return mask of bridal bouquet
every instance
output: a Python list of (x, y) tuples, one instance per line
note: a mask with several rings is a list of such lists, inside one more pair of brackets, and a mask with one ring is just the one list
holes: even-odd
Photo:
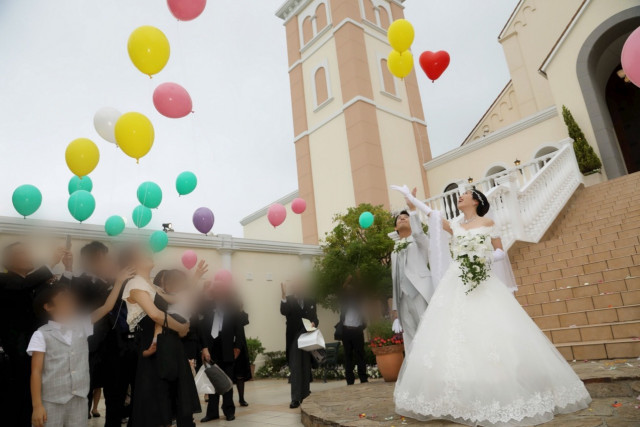
[(455, 259), (459, 262), (462, 273), (459, 277), (461, 278), (464, 285), (469, 287), (464, 294), (468, 294), (489, 277), (489, 272), (492, 250), (489, 235), (467, 233), (456, 237), (452, 242), (451, 249)]

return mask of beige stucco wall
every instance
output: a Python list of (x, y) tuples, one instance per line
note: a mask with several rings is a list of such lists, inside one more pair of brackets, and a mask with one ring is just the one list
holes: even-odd
[(483, 178), (490, 167), (500, 164), (506, 167), (513, 167), (515, 159), (519, 159), (523, 163), (532, 160), (540, 148), (551, 145), (555, 145), (568, 136), (562, 117), (557, 115), (551, 118), (491, 144), (454, 159), (427, 171), (431, 194), (436, 195), (442, 193), (448, 184), (471, 177), (476, 181)]
[(269, 223), (266, 214), (243, 226), (243, 237), (251, 239), (277, 241), (281, 242), (302, 243), (302, 229), (301, 216), (294, 213), (291, 209), (291, 202), (284, 205), (287, 211), (287, 215), (283, 224), (275, 228)]
[[(268, 351), (285, 350), (285, 322), (279, 311), (280, 295), (280, 283), (301, 274), (307, 267), (303, 258), (295, 254), (281, 254), (241, 251), (234, 251), (231, 256), (232, 271), (250, 318), (250, 324), (246, 329), (247, 336), (258, 337)], [(49, 263), (51, 251), (57, 246), (64, 246), (65, 237), (47, 237), (43, 232), (29, 237), (23, 234), (9, 233), (1, 233), (0, 238), (0, 248), (14, 241), (28, 241), (32, 246), (40, 263)], [(156, 268), (181, 268), (181, 254), (190, 247), (182, 246), (171, 246), (155, 256)], [(217, 249), (193, 248), (200, 259), (205, 259), (209, 264), (210, 276), (223, 266), (222, 254)], [(319, 309), (320, 328), (328, 343), (333, 341), (333, 326), (338, 320), (338, 315), (323, 309)], [(91, 240), (86, 238), (73, 238), (72, 243), (72, 250), (78, 266), (80, 248)], [(110, 241), (106, 236), (102, 240), (111, 247), (116, 240)], [(59, 274), (63, 271), (62, 267), (58, 266), (54, 271)]]

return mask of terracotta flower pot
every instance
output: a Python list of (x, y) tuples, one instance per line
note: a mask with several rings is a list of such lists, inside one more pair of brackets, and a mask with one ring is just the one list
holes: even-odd
[(251, 364), (250, 367), (251, 374), (252, 380), (255, 379), (255, 364)]
[(377, 366), (385, 382), (393, 382), (397, 380), (404, 358), (404, 346), (401, 344), (381, 347), (376, 347), (372, 348), (372, 351), (376, 357)]

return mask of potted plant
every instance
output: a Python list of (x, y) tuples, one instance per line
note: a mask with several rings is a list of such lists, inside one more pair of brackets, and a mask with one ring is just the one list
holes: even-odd
[(402, 334), (394, 334), (391, 327), (392, 325), (390, 321), (385, 319), (374, 323), (369, 326), (370, 346), (373, 353), (376, 357), (376, 362), (380, 373), (386, 382), (392, 382), (397, 380), (404, 357), (404, 347)]
[(251, 337), (247, 339), (247, 343), (248, 357), (250, 365), (252, 377), (253, 378), (255, 374), (255, 361), (258, 355), (263, 353), (265, 350), (261, 342), (258, 338), (251, 338)]

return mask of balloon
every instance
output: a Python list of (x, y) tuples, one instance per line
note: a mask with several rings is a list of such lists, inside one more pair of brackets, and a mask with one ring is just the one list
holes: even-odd
[(158, 112), (163, 115), (170, 118), (181, 118), (186, 116), (192, 112), (192, 101), (188, 92), (181, 86), (175, 83), (163, 83), (156, 88), (153, 94), (153, 103)]
[(178, 20), (183, 21), (189, 21), (194, 19), (198, 17), (203, 11), (206, 5), (206, 0), (167, 0), (168, 6), (171, 12)]
[(411, 71), (413, 67), (413, 56), (410, 51), (406, 51), (402, 53), (392, 50), (389, 55), (387, 62), (388, 68), (393, 75), (399, 78), (403, 78), (407, 76)]
[(98, 134), (107, 141), (115, 144), (116, 142), (114, 127), (121, 114), (119, 111), (111, 107), (103, 107), (96, 112), (94, 116), (94, 126)]
[(183, 264), (185, 268), (190, 269), (191, 269), (196, 265), (197, 261), (198, 258), (196, 253), (192, 250), (186, 250), (183, 254), (181, 259)]
[(136, 112), (130, 112), (122, 115), (115, 124), (115, 134), (117, 143), (124, 153), (137, 160), (144, 156), (149, 152), (153, 145), (154, 139), (154, 129), (152, 124), (146, 116)]
[(435, 81), (441, 76), (448, 66), (450, 62), (450, 55), (445, 51), (437, 51), (439, 52), (424, 51), (420, 56), (419, 60), (421, 67), (430, 80)]
[(214, 215), (212, 211), (208, 208), (204, 207), (200, 207), (194, 212), (193, 217), (193, 223), (196, 229), (203, 234), (207, 234), (212, 228), (214, 224)]
[(68, 185), (68, 189), (69, 195), (73, 194), (75, 191), (82, 190), (86, 191), (91, 192), (93, 188), (93, 183), (89, 176), (85, 176), (81, 178), (77, 176), (73, 176), (70, 180)]
[(78, 221), (82, 222), (89, 218), (94, 212), (96, 204), (95, 200), (92, 194), (85, 190), (77, 190), (68, 198), (68, 209), (71, 215)]
[(73, 141), (67, 146), (65, 154), (66, 162), (71, 172), (80, 177), (86, 176), (87, 175), (94, 170), (98, 163), (100, 155), (99, 150), (95, 143), (86, 138), (78, 138)]
[(640, 87), (640, 27), (631, 33), (631, 35), (626, 40), (621, 53), (621, 60), (622, 66), (627, 78), (636, 85)]
[(142, 205), (140, 205), (133, 209), (132, 218), (134, 223), (138, 228), (142, 228), (149, 224), (152, 218), (152, 213), (149, 208)]
[(130, 58), (134, 65), (143, 73), (150, 76), (156, 74), (162, 70), (168, 62), (170, 54), (170, 46), (168, 40), (163, 32), (152, 26), (141, 26), (132, 32), (129, 38), (127, 47)]
[(372, 226), (374, 222), (374, 216), (371, 212), (365, 211), (360, 215), (359, 219), (359, 223), (362, 228), (366, 229)]
[(152, 182), (143, 182), (138, 188), (137, 193), (137, 197), (141, 205), (145, 206), (149, 208), (157, 208), (160, 204), (162, 200), (162, 191), (160, 187), (156, 183)]
[(291, 208), (294, 213), (298, 214), (302, 214), (306, 209), (306, 201), (301, 198), (297, 198), (292, 201)]
[(397, 19), (389, 26), (388, 33), (388, 39), (391, 46), (398, 52), (402, 53), (408, 50), (411, 46), (414, 40), (415, 34), (414, 28), (410, 22), (404, 19)]
[(105, 231), (107, 235), (112, 236), (116, 236), (120, 234), (124, 231), (125, 227), (125, 221), (123, 217), (118, 215), (114, 215), (109, 217), (105, 223)]
[(151, 234), (149, 240), (150, 246), (153, 252), (156, 253), (160, 252), (166, 248), (168, 244), (169, 239), (167, 233), (163, 231), (156, 231)]
[(195, 174), (188, 171), (184, 171), (178, 176), (176, 180), (176, 188), (179, 195), (186, 195), (192, 192), (196, 188), (197, 184), (197, 178)]
[(19, 214), (26, 218), (28, 216), (36, 212), (42, 204), (42, 195), (39, 189), (35, 186), (26, 184), (27, 185), (22, 185), (15, 189), (12, 196), (12, 202), (14, 207)]
[(274, 228), (282, 224), (286, 218), (286, 211), (285, 207), (281, 204), (275, 203), (270, 206), (268, 210), (267, 217), (270, 223)]
[(232, 274), (229, 270), (224, 269), (220, 269), (214, 276), (214, 281), (228, 284), (232, 282), (233, 279)]

